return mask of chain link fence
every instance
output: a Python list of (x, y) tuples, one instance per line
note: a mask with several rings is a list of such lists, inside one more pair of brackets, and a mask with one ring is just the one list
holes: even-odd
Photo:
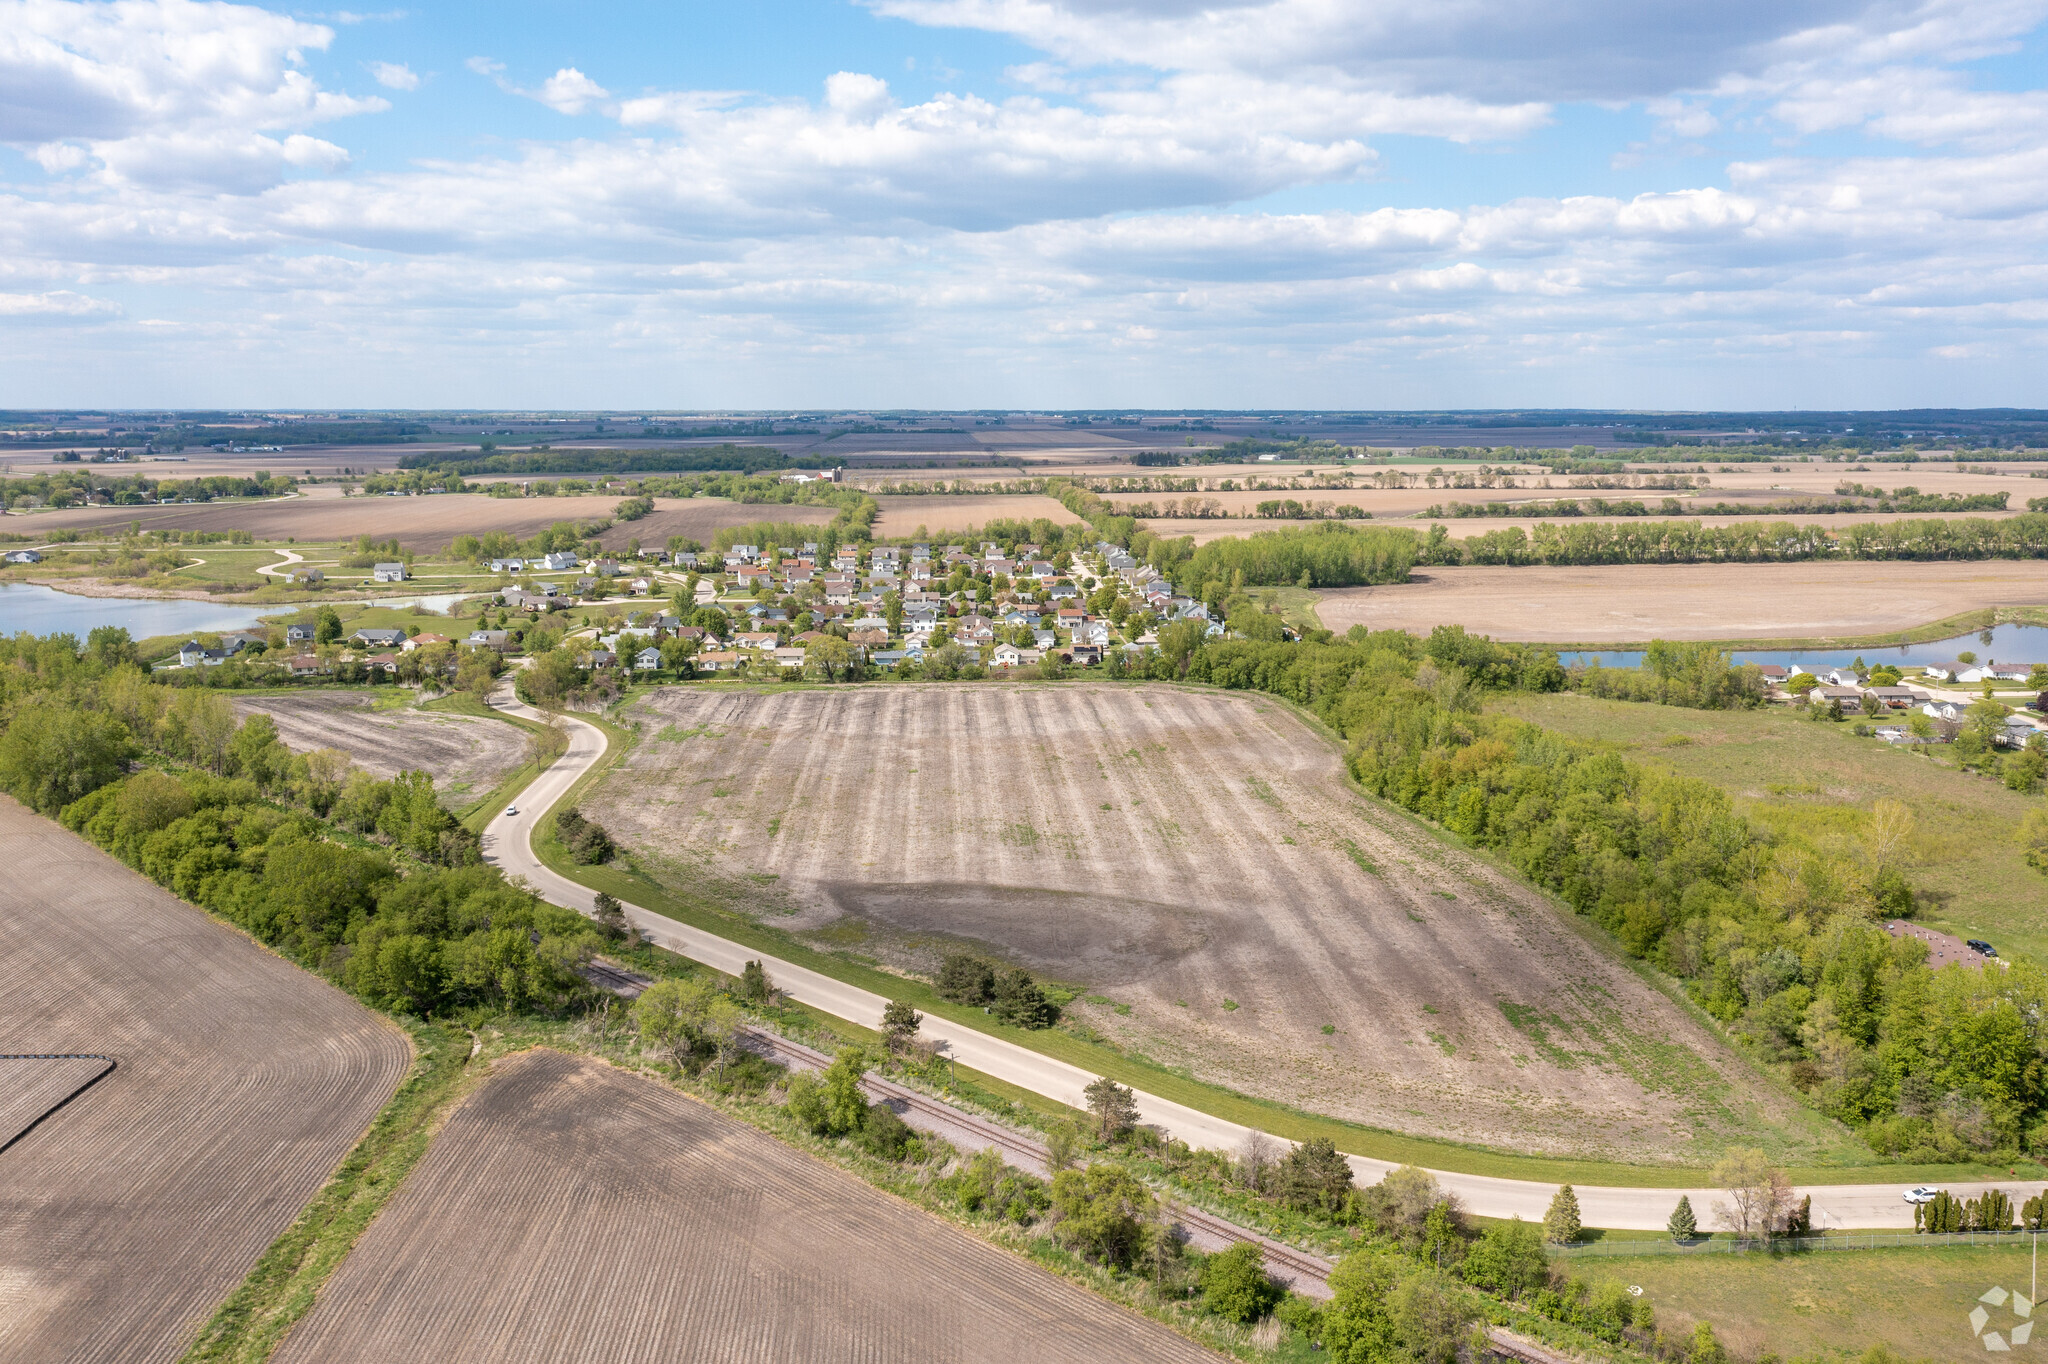
[(2025, 1230), (2008, 1232), (1971, 1232), (1936, 1234), (1921, 1234), (1902, 1232), (1839, 1232), (1813, 1236), (1742, 1239), (1723, 1237), (1693, 1238), (1679, 1243), (1666, 1239), (1606, 1239), (1582, 1244), (1549, 1247), (1566, 1258), (1729, 1253), (1795, 1253), (1899, 1247), (1933, 1248), (1943, 1246), (2026, 1246), (2041, 1233)]

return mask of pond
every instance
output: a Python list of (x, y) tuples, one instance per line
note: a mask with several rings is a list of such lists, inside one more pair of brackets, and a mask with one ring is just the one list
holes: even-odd
[[(1847, 667), (1860, 657), (1871, 668), (1886, 663), (1904, 668), (1956, 660), (1959, 652), (1972, 651), (1980, 664), (1993, 662), (2022, 663), (2048, 662), (2048, 626), (2002, 624), (1985, 631), (1912, 645), (1818, 650), (1738, 650), (1732, 655), (1735, 663), (1776, 664), (1812, 671), (1818, 668)], [(1645, 654), (1640, 650), (1576, 651), (1559, 653), (1564, 665), (1600, 663), (1605, 667), (1638, 668)]]
[(93, 628), (118, 625), (138, 640), (155, 636), (253, 628), (263, 614), (279, 614), (279, 606), (249, 607), (202, 600), (84, 597), (33, 584), (0, 583), (0, 635), (71, 633), (82, 642)]

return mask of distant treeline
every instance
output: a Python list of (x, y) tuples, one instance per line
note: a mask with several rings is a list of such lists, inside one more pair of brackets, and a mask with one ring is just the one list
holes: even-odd
[(439, 452), (408, 455), (399, 460), (402, 468), (445, 468), (466, 476), (504, 475), (595, 474), (638, 472), (692, 473), (717, 472), (759, 473), (803, 467), (816, 468), (844, 464), (841, 458), (811, 458), (799, 464), (777, 449), (726, 443), (714, 447), (686, 450), (651, 450), (593, 449), (510, 452), (480, 451), (475, 454)]

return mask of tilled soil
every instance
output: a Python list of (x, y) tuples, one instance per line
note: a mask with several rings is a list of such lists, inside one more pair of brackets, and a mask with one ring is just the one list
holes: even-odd
[(280, 1363), (411, 1359), (483, 1364), (633, 1360), (761, 1360), (834, 1364), (847, 1360), (1203, 1361), (1217, 1358), (1181, 1337), (976, 1239), (676, 1092), (589, 1059), (539, 1050), (498, 1062), (489, 1081), (462, 1106), (276, 1356)]
[(483, 717), (405, 709), (375, 710), (371, 693), (336, 691), (234, 698), (239, 716), (261, 713), (271, 717), (283, 742), (295, 752), (334, 747), (348, 753), (356, 765), (383, 779), (410, 768), (428, 771), (438, 791), (455, 803), (493, 788), (525, 759), (526, 733), (512, 724)]
[(1713, 1037), (1532, 890), (1346, 785), (1333, 743), (1269, 698), (1169, 688), (1082, 684), (898, 686), (760, 694), (663, 688), (641, 705), (643, 739), (583, 804), (657, 876), (772, 915), (827, 947), (851, 948), (899, 969), (931, 973), (946, 949), (970, 944), (1085, 990), (1068, 1014), (1128, 1050), (1240, 1091), (1391, 1129), (1546, 1153), (1642, 1159), (1693, 1157), (1736, 1135), (1794, 1151), (1833, 1144), (1836, 1136), (1773, 1091)]
[(0, 1158), (0, 1358), (15, 1363), (177, 1359), (205, 1320), (324, 1183), (398, 1084), (411, 1061), (406, 1036), (323, 981), (287, 963), (139, 877), (73, 835), (0, 796), (0, 855), (9, 869), (0, 912), (0, 1027), (8, 1053), (97, 1052), (114, 1056), (118, 1067), (30, 1128)]
[(1642, 642), (1654, 638), (1682, 640), (1850, 638), (1909, 629), (1980, 607), (2048, 602), (2048, 580), (2032, 562), (1995, 560), (1974, 562), (1827, 561), (1814, 563), (1541, 567), (1466, 567), (1418, 569), (1407, 584), (1324, 590), (1315, 608), (1324, 625), (1341, 633), (1356, 624), (1421, 632), (1449, 622), (1497, 639), (1566, 643)]

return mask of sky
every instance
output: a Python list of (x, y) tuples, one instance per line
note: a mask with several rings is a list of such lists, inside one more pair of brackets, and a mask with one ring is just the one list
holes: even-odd
[(622, 3), (516, 0), (350, 11), (167, 0), (0, 0), (0, 406), (666, 409), (1209, 407), (1323, 408), (2048, 406), (2048, 0), (877, 0)]

